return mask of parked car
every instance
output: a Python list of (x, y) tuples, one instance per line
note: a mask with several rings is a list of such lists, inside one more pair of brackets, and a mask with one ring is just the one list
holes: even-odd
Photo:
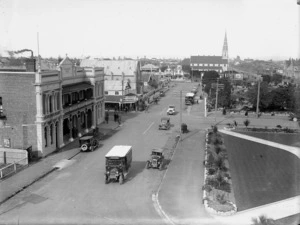
[(164, 91), (160, 91), (160, 97), (164, 97), (165, 96), (165, 92)]
[(118, 181), (119, 183), (120, 184), (124, 184), (123, 183), (127, 176), (129, 172), (130, 166), (131, 168), (132, 158), (132, 146), (122, 145), (115, 145), (105, 156), (106, 160), (105, 167), (106, 165), (105, 178), (105, 182), (106, 184), (110, 182), (110, 180)]
[(170, 118), (168, 117), (163, 117), (162, 116), (161, 121), (159, 125), (159, 130), (166, 130), (170, 129), (171, 125), (170, 122)]
[(163, 149), (159, 148), (155, 148), (154, 150), (153, 148), (150, 156), (150, 158), (146, 163), (146, 167), (147, 169), (152, 168), (159, 168), (157, 169), (162, 170), (164, 161)]
[(300, 115), (298, 114), (296, 114), (291, 112), (289, 115), (289, 120), (291, 121), (295, 121), (295, 122), (300, 120)]
[(99, 140), (93, 136), (84, 136), (79, 139), (79, 145), (81, 149), (81, 151), (89, 151), (87, 150), (93, 151), (97, 148), (99, 147)]
[(174, 115), (175, 113), (175, 106), (173, 105), (169, 105), (168, 109), (167, 110), (167, 115)]

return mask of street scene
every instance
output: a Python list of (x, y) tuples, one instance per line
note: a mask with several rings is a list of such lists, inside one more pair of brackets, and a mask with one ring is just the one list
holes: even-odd
[[(232, 2), (228, 5), (218, 0), (219, 7), (208, 1), (150, 1), (94, 1), (66, 0), (49, 2), (32, 0), (2, 1), (0, 5), (0, 25), (4, 28), (0, 33), (0, 225), (63, 224), (148, 225), (300, 225), (300, 53), (295, 46), (300, 46), (296, 25), (300, 28), (300, 1), (289, 0), (284, 4), (279, 0), (266, 0), (270, 5), (253, 1)], [(270, 25), (270, 30), (282, 29), (286, 35), (280, 34), (272, 40), (262, 21)], [(249, 28), (262, 34), (261, 41), (250, 36)], [(207, 31), (207, 36), (195, 30), (196, 25)], [(184, 30), (194, 31), (187, 38)], [(252, 10), (256, 12), (257, 18), (251, 19)], [(141, 37), (132, 32), (138, 28), (138, 35), (143, 30)], [(278, 19), (277, 24), (265, 15)], [(25, 34), (25, 24), (31, 24)], [(175, 35), (169, 33), (182, 29)], [(202, 23), (211, 17), (211, 22)], [(215, 17), (210, 16), (215, 9)]]

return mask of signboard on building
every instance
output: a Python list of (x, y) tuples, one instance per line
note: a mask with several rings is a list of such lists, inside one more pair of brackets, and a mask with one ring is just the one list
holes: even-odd
[(10, 138), (4, 138), (3, 141), (3, 147), (6, 148), (10, 148), (11, 146), (11, 142)]
[(125, 96), (123, 99), (123, 103), (133, 103), (139, 100), (138, 99), (136, 96)]
[(243, 78), (243, 74), (236, 73), (235, 75), (234, 73), (234, 79), (237, 80), (242, 80)]

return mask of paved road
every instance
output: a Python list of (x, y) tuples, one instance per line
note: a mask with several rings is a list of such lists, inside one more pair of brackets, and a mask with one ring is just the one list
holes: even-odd
[[(112, 137), (104, 141), (102, 147), (93, 152), (82, 153), (73, 158), (67, 167), (52, 173), (12, 198), (0, 207), (0, 219), (1, 223), (17, 224), (42, 224), (46, 223), (59, 224), (82, 224), (86, 223), (91, 224), (162, 224), (163, 220), (155, 209), (151, 196), (156, 191), (164, 173), (163, 171), (153, 170), (145, 170), (145, 162), (149, 156), (151, 149), (155, 147), (171, 146), (174, 141), (174, 131), (179, 129), (179, 113), (171, 118), (171, 123), (174, 125), (170, 131), (160, 131), (157, 129), (161, 116), (165, 116), (168, 104), (174, 104), (178, 110), (181, 102), (176, 93), (181, 89), (179, 84), (168, 92), (166, 97), (162, 98), (158, 105), (154, 105), (150, 108), (149, 113), (143, 113), (131, 114), (122, 127), (120, 127)], [(109, 150), (113, 146), (118, 144), (133, 145), (133, 159), (132, 170), (127, 181), (122, 186), (117, 183), (104, 184), (104, 156)], [(183, 88), (191, 88), (193, 84), (183, 84)]]

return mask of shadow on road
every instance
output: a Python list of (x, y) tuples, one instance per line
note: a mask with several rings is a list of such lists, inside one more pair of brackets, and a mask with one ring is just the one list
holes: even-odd
[(132, 164), (131, 170), (128, 175), (128, 177), (125, 181), (125, 182), (134, 179), (134, 177), (135, 177), (144, 170), (146, 163), (146, 161), (133, 161)]

